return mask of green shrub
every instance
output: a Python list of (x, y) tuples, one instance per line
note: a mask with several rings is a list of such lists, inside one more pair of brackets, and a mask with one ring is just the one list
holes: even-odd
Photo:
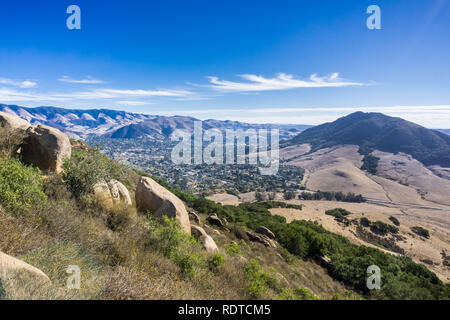
[(428, 239), (430, 236), (430, 234), (428, 230), (422, 227), (418, 226), (413, 226), (415, 227), (411, 227), (411, 230), (418, 235), (424, 237)]
[(332, 300), (342, 300), (342, 296), (338, 293), (336, 293), (332, 296)]
[(63, 178), (68, 188), (76, 198), (82, 198), (91, 192), (94, 185), (103, 180), (108, 181), (111, 179), (120, 179), (120, 167), (114, 162), (98, 151), (94, 150), (88, 152), (83, 150), (73, 151), (71, 158), (64, 161), (63, 168), (64, 169)]
[(314, 300), (318, 299), (306, 288), (298, 287), (293, 290), (284, 290), (278, 299), (283, 300)]
[(269, 200), (269, 201), (260, 202), (259, 205), (260, 205), (268, 209), (277, 208), (286, 208), (293, 209), (302, 210), (302, 205), (290, 204), (280, 201)]
[(334, 208), (336, 209), (327, 210), (325, 213), (325, 214), (334, 216), (335, 217), (343, 217), (348, 215), (352, 213), (344, 209), (340, 208)]
[(335, 201), (350, 202), (354, 202), (359, 203), (367, 201), (361, 194), (356, 195), (356, 194), (350, 192), (346, 194), (339, 192), (325, 192), (320, 190), (314, 193), (310, 192), (302, 192), (298, 197), (299, 199), (304, 200), (320, 200)]
[(360, 170), (364, 170), (371, 174), (376, 175), (378, 171), (378, 162), (381, 159), (371, 154), (373, 150), (373, 149), (366, 146), (360, 146), (359, 150), (358, 151), (360, 154), (364, 156), (363, 159), (363, 164)]
[(360, 220), (360, 224), (365, 227), (369, 227), (371, 224), (370, 220), (367, 218), (366, 217), (362, 217)]
[(170, 219), (164, 216), (162, 221), (156, 219), (150, 218), (149, 239), (148, 243), (152, 246), (156, 248), (165, 256), (169, 258), (176, 254), (176, 253), (183, 242), (188, 243), (193, 242), (190, 236), (182, 232), (178, 222), (174, 218)]
[(371, 174), (377, 174), (378, 170), (378, 166), (379, 158), (372, 155), (365, 155), (363, 159), (363, 164), (361, 168), (361, 170), (364, 170)]
[(22, 164), (19, 160), (11, 158), (0, 158), (0, 205), (8, 212), (17, 215), (28, 213), (32, 208), (45, 205), (47, 198), (43, 191), (43, 181), (40, 170), (36, 168)]
[(346, 223), (348, 223), (346, 216), (352, 213), (342, 208), (334, 208), (336, 209), (327, 210), (325, 213), (325, 214), (330, 215), (334, 217), (336, 221)]
[(294, 257), (286, 248), (282, 247), (279, 247), (278, 250), (279, 253), (285, 261), (289, 264), (293, 263), (295, 260), (294, 261)]
[(239, 244), (233, 243), (231, 243), (225, 246), (225, 252), (230, 255), (235, 254), (239, 254), (241, 251), (241, 246)]
[(149, 220), (148, 245), (161, 252), (166, 257), (174, 261), (179, 266), (181, 273), (185, 278), (190, 279), (194, 278), (200, 271), (206, 269), (207, 265), (205, 258), (202, 254), (202, 248), (200, 244), (196, 239), (182, 231), (178, 221), (164, 217), (162, 220), (152, 218)]
[(182, 275), (187, 279), (193, 279), (197, 273), (197, 270), (205, 268), (205, 263), (204, 259), (202, 255), (197, 253), (193, 253), (191, 254), (176, 254), (173, 258), (176, 263), (180, 269)]
[[(367, 217), (362, 217), (360, 220), (360, 224), (365, 227), (370, 227), (370, 229), (373, 233), (378, 234), (383, 236), (389, 234), (387, 233), (397, 234), (400, 230), (396, 227), (380, 221), (373, 222), (366, 218)], [(395, 217), (390, 217), (393, 218), (398, 221)]]
[(395, 227), (385, 223), (381, 221), (372, 222), (370, 227), (372, 232), (379, 234), (385, 235), (389, 233), (397, 234), (399, 230)]
[(400, 223), (398, 219), (392, 216), (390, 216), (389, 219), (394, 225), (399, 226), (400, 226)]
[(268, 293), (269, 286), (274, 287), (277, 279), (270, 277), (267, 273), (263, 271), (258, 261), (253, 258), (244, 268), (247, 278), (248, 283), (247, 284), (247, 288), (250, 294), (254, 298), (259, 298), (264, 295)]
[(295, 192), (291, 191), (287, 191), (283, 193), (283, 196), (285, 200), (290, 200), (295, 198)]
[(216, 253), (208, 260), (208, 264), (210, 269), (215, 270), (222, 266), (224, 262), (224, 256), (221, 254)]

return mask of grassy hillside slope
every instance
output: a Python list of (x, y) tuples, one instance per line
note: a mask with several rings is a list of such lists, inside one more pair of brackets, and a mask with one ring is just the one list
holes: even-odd
[[(0, 251), (19, 258), (43, 271), (52, 281), (51, 285), (35, 283), (27, 274), (17, 274), (0, 281), (0, 297), (4, 299), (259, 299), (305, 299), (358, 298), (360, 294), (367, 298), (394, 299), (449, 299), (449, 286), (442, 283), (432, 272), (408, 258), (391, 256), (376, 249), (353, 245), (344, 238), (329, 232), (317, 224), (305, 221), (295, 221), (288, 224), (284, 218), (271, 215), (268, 209), (282, 204), (274, 202), (243, 204), (237, 207), (219, 205), (211, 201), (172, 189), (188, 206), (200, 214), (201, 223), (219, 246), (219, 253), (209, 255), (194, 238), (181, 232), (177, 223), (171, 220), (159, 221), (146, 214), (136, 212), (134, 208), (117, 208), (112, 211), (100, 210), (91, 192), (94, 183), (102, 179), (116, 179), (124, 183), (133, 195), (138, 174), (121, 166), (105, 156), (81, 143), (73, 142), (73, 157), (65, 162), (63, 175), (44, 176), (38, 169), (26, 166), (2, 151), (0, 171)], [(263, 224), (273, 231), (280, 245), (276, 248), (268, 248), (250, 241), (245, 231), (254, 229)], [(374, 263), (382, 269), (383, 288), (379, 291), (368, 291), (365, 285), (366, 268)], [(82, 272), (81, 290), (68, 290), (65, 285), (68, 277), (66, 270), (69, 265), (78, 265)], [(216, 213), (230, 222), (226, 228), (215, 228), (204, 223), (206, 215)], [(312, 261), (318, 255), (328, 255), (331, 260), (327, 270)], [(163, 180), (159, 183), (171, 189)]]
[[(288, 253), (282, 248), (267, 248), (236, 235), (235, 229), (245, 236), (245, 230), (234, 224), (219, 230), (205, 223), (205, 215), (200, 214), (201, 224), (219, 245), (219, 254), (208, 254), (196, 239), (183, 233), (175, 221), (156, 221), (149, 215), (138, 213), (132, 208), (110, 211), (100, 209), (90, 191), (95, 180), (114, 178), (124, 183), (133, 195), (138, 175), (83, 144), (74, 141), (72, 159), (66, 162), (63, 176), (45, 176), (37, 169), (23, 165), (18, 159), (11, 158), (4, 153), (0, 156), (0, 251), (20, 259), (42, 270), (52, 281), (51, 285), (38, 283), (27, 274), (13, 274), (7, 279), (0, 277), (0, 299), (261, 299), (308, 299), (355, 298), (359, 296), (327, 274), (326, 270), (311, 261), (305, 261)], [(69, 265), (78, 265), (82, 273), (81, 290), (67, 290), (66, 283), (68, 276), (66, 270)]]

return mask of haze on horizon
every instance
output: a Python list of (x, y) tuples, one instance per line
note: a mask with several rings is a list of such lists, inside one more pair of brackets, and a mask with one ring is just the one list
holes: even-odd
[(306, 1), (267, 1), (249, 2), (229, 1), (225, 3), (208, 1), (149, 3), (135, 0), (109, 2), (80, 0), (75, 2), (81, 9), (81, 30), (67, 30), (67, 3), (24, 1), (3, 1), (0, 8), (0, 103), (27, 106), (51, 106), (82, 109), (103, 108), (150, 114), (173, 115), (187, 115), (202, 119), (236, 120), (253, 123), (321, 124), (356, 111), (379, 112), (403, 118), (431, 128), (450, 128), (450, 73), (449, 48), (450, 6), (447, 0), (409, 1), (408, 6), (390, 1), (376, 1), (381, 8), (382, 30), (369, 30), (366, 25), (368, 1), (353, 3), (324, 0), (313, 3)]

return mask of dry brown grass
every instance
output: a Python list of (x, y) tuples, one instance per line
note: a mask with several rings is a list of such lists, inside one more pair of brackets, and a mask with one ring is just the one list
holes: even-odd
[(237, 196), (225, 193), (220, 193), (222, 194), (214, 194), (205, 198), (215, 202), (220, 203), (223, 205), (238, 205), (240, 202), (239, 198)]
[(101, 299), (110, 300), (151, 300), (188, 299), (187, 292), (191, 291), (190, 284), (176, 279), (176, 275), (169, 273), (157, 277), (153, 277), (147, 272), (134, 267), (128, 267), (118, 266), (114, 271), (109, 273), (106, 280), (105, 287), (100, 296)]
[(427, 201), (422, 201), (432, 206), (437, 204), (450, 205), (450, 180), (447, 178), (442, 178), (435, 175), (431, 170), (427, 168), (421, 163), (410, 156), (402, 153), (395, 154), (378, 151), (374, 151), (374, 155), (380, 158), (379, 165), (379, 175), (402, 182), (417, 193), (417, 189), (420, 195)]
[(58, 290), (46, 281), (44, 281), (35, 275), (25, 271), (14, 270), (9, 272), (4, 276), (2, 278), (0, 282), (0, 299), (11, 300), (31, 300), (56, 299), (58, 296)]
[(8, 215), (0, 210), (0, 251), (13, 256), (19, 256), (30, 250), (40, 246), (52, 240), (51, 236), (41, 230), (33, 223), (17, 217)]

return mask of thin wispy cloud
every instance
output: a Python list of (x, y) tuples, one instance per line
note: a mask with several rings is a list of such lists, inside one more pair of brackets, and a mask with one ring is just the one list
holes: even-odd
[(230, 109), (226, 108), (222, 109), (199, 109), (155, 110), (153, 114), (172, 115), (182, 115), (193, 116), (204, 120), (212, 118), (222, 120), (233, 120), (251, 123), (269, 123), (292, 124), (305, 124), (316, 125), (336, 120), (341, 117), (357, 111), (370, 112), (380, 112), (392, 116), (400, 117), (413, 122), (420, 124), (429, 128), (450, 128), (450, 105), (409, 106), (404, 105), (402, 106), (379, 106), (369, 107), (365, 106), (345, 107), (314, 107), (270, 108), (258, 108), (252, 109), (246, 108)]
[(179, 90), (163, 89), (153, 90), (129, 89), (125, 90), (119, 89), (100, 89), (96, 90), (89, 91), (95, 94), (109, 96), (112, 98), (123, 96), (150, 97), (148, 96), (174, 97), (183, 97), (192, 94), (192, 92), (185, 90)]
[(15, 89), (0, 88), (0, 101), (6, 103), (16, 102), (43, 101), (63, 101), (67, 100), (63, 98), (59, 98), (55, 96), (35, 93), (29, 93), (15, 90)]
[(73, 79), (72, 77), (68, 76), (62, 76), (62, 77), (58, 79), (58, 81), (67, 83), (76, 84), (104, 84), (105, 82), (105, 81), (98, 79), (93, 78), (89, 76), (84, 79)]
[(12, 79), (4, 78), (0, 78), (0, 84), (13, 86), (23, 88), (32, 88), (37, 86), (37, 82), (28, 80), (20, 81), (19, 81)]
[(96, 100), (118, 99), (124, 101), (138, 101), (133, 99), (137, 98), (160, 97), (171, 97), (175, 98), (188, 96), (192, 94), (192, 92), (185, 90), (177, 90), (165, 89), (153, 90), (131, 89), (114, 89), (110, 88), (100, 89), (95, 89), (84, 91), (65, 93), (52, 92), (46, 93), (39, 93), (19, 90), (6, 88), (0, 88), (0, 101), (4, 102), (37, 101), (57, 101)]
[(132, 106), (139, 106), (155, 104), (151, 102), (141, 101), (136, 101), (124, 100), (122, 101), (117, 101), (117, 104), (121, 105)]
[(314, 107), (272, 108), (250, 109), (246, 111), (256, 113), (287, 113), (318, 112), (349, 112), (362, 111), (366, 112), (397, 113), (402, 113), (407, 112), (412, 113), (435, 112), (439, 112), (450, 113), (450, 105), (441, 105), (419, 106), (408, 106), (404, 105), (402, 106), (375, 106), (369, 107), (365, 106), (343, 107)]
[(248, 74), (238, 75), (241, 78), (247, 81), (245, 82), (237, 82), (225, 80), (221, 80), (217, 77), (213, 76), (208, 77), (210, 83), (208, 87), (221, 91), (236, 92), (250, 92), (263, 91), (288, 90), (298, 88), (313, 88), (336, 87), (361, 86), (365, 84), (362, 83), (349, 81), (341, 78), (337, 72), (327, 76), (320, 77), (316, 74), (311, 75), (308, 80), (295, 79), (293, 75), (282, 73), (278, 73), (275, 78), (267, 78), (258, 75)]

